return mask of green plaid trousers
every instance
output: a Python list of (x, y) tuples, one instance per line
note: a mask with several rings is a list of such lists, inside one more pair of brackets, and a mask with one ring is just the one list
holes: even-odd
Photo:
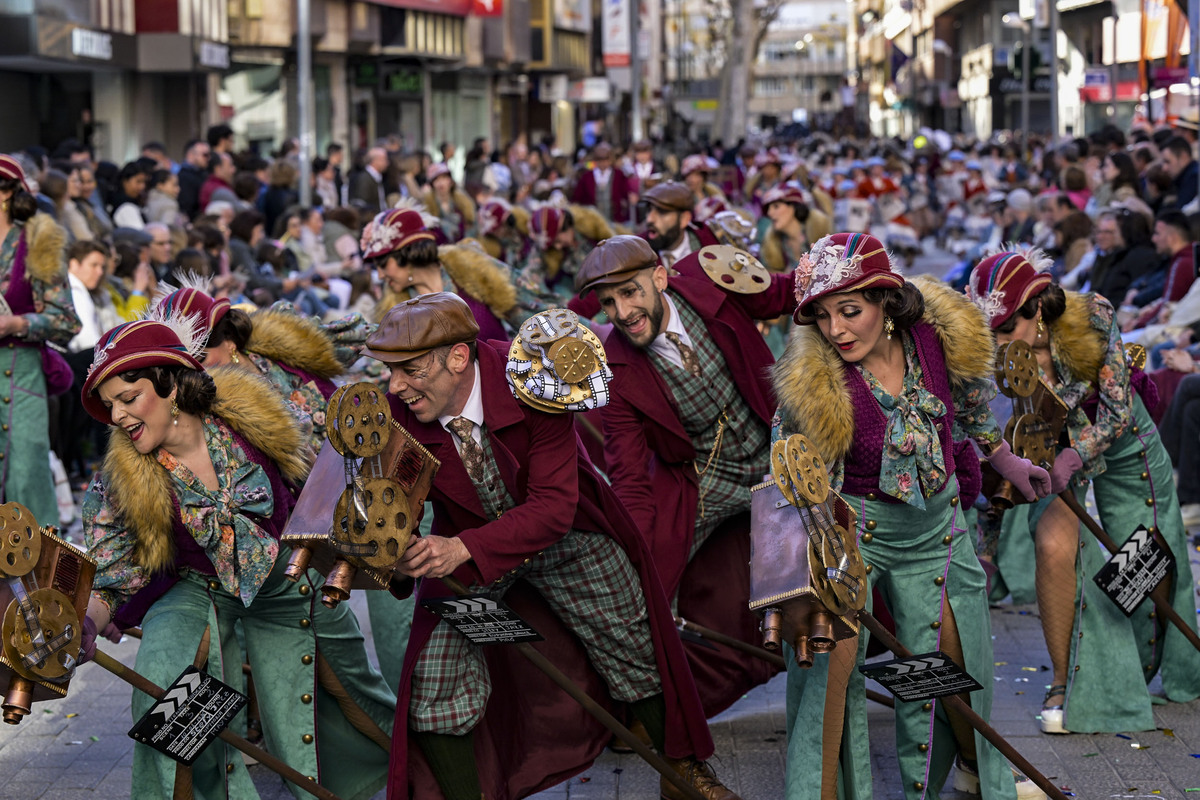
[(719, 452), (699, 479), (700, 502), (698, 506), (692, 548), (688, 555), (690, 560), (720, 523), (732, 516), (750, 510), (750, 487), (757, 485), (770, 470), (770, 431), (748, 406), (733, 380), (722, 353), (710, 338), (699, 314), (678, 295), (673, 293), (672, 300), (691, 339), (701, 367), (699, 378), (651, 351), (649, 356), (674, 396), (683, 426), (696, 450), (696, 469), (704, 470), (714, 446), (723, 411), (726, 419)]
[[(640, 579), (626, 553), (607, 535), (569, 529), (565, 536), (485, 591), (493, 597), (501, 597), (514, 580), (521, 577), (535, 587), (558, 616), (583, 642), (592, 664), (607, 683), (613, 699), (630, 703), (662, 692), (644, 594), (640, 590)], [(421, 652), (414, 669), (408, 724), (414, 731), (462, 735), (472, 730), (483, 717), (492, 686), (482, 650), (445, 622), (438, 623)], [(487, 515), (496, 518), (515, 505), (501, 480), (485, 427), (482, 437), (484, 475), (475, 488)]]

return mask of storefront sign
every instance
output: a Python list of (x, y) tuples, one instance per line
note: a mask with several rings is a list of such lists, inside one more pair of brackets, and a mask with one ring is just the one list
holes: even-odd
[(567, 76), (563, 75), (545, 75), (538, 78), (537, 94), (540, 101), (546, 103), (558, 102), (567, 100), (569, 86)]
[(198, 46), (197, 60), (200, 66), (215, 69), (228, 69), (230, 65), (230, 54), (228, 45), (205, 41), (199, 41)]
[(603, 64), (606, 68), (617, 67), (629, 67), (631, 63), (631, 35), (630, 4), (633, 0), (604, 0), (602, 7), (602, 19), (603, 41), (602, 48)]
[(1111, 76), (1109, 67), (1086, 68), (1084, 78), (1084, 85), (1080, 90), (1080, 99), (1084, 102), (1111, 102), (1112, 94)]
[(419, 96), (423, 94), (423, 74), (417, 69), (400, 69), (384, 73), (381, 91), (388, 94), (409, 95)]
[(582, 80), (572, 82), (568, 94), (568, 100), (573, 102), (594, 103), (607, 103), (611, 98), (611, 85), (607, 78), (586, 78)]
[(556, 28), (581, 32), (590, 32), (592, 19), (591, 12), (591, 3), (587, 0), (553, 0), (553, 23)]
[(113, 57), (112, 35), (80, 28), (74, 28), (71, 33), (71, 53), (75, 56), (99, 60), (111, 61)]

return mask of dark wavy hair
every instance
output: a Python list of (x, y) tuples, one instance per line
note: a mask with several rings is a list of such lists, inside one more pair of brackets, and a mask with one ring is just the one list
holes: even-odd
[(1042, 292), (1029, 298), (1017, 311), (994, 330), (998, 333), (1011, 333), (1015, 328), (1018, 316), (1027, 319), (1034, 319), (1040, 307), (1043, 322), (1048, 325), (1060, 318), (1065, 311), (1066, 299), (1064, 290), (1056, 284), (1050, 284)]
[(215, 347), (231, 340), (239, 351), (244, 350), (250, 338), (253, 328), (253, 322), (248, 314), (240, 309), (231, 308), (213, 327), (205, 347)]
[(891, 318), (896, 328), (902, 330), (908, 330), (923, 317), (925, 305), (923, 296), (917, 287), (907, 280), (900, 288), (884, 287), (869, 287), (863, 291), (864, 298), (871, 303), (880, 305), (885, 315)]
[(0, 183), (0, 191), (12, 192), (8, 210), (10, 219), (13, 223), (25, 222), (32, 218), (38, 211), (36, 200), (29, 192), (24, 189), (20, 181), (12, 179), (2, 179)]
[(175, 401), (180, 411), (194, 415), (206, 414), (211, 410), (216, 398), (216, 388), (212, 378), (207, 372), (194, 370), (181, 366), (155, 366), (118, 373), (121, 379), (131, 383), (144, 378), (149, 379), (157, 395), (161, 398), (167, 398), (173, 390), (177, 390)]
[[(437, 243), (433, 240), (423, 239), (406, 244), (393, 254), (401, 266), (422, 267), (433, 265), (439, 262)], [(384, 263), (385, 259), (381, 259), (380, 264)]]

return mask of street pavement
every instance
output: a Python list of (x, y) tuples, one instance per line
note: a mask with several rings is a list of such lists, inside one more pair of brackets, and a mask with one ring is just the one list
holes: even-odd
[[(991, 610), (996, 662), (992, 724), (1028, 759), (1071, 796), (1082, 798), (1168, 798), (1200, 800), (1200, 701), (1155, 706), (1156, 731), (1119, 734), (1046, 736), (1038, 732), (1037, 715), (1050, 672), (1036, 607), (999, 604)], [(129, 797), (133, 742), (129, 737), (131, 688), (93, 663), (80, 668), (67, 698), (35, 705), (32, 714), (17, 726), (0, 725), (0, 800), (107, 800)], [(781, 676), (748, 694), (711, 723), (717, 751), (714, 766), (726, 784), (746, 800), (782, 800), (786, 745), (784, 680)], [(588, 771), (536, 796), (540, 800), (655, 800), (658, 796), (658, 776), (636, 757), (605, 753)], [(868, 702), (875, 795), (880, 800), (904, 797), (895, 756), (892, 709)], [(260, 765), (250, 768), (263, 800), (284, 800), (291, 797), (282, 780)], [(132, 667), (139, 642), (128, 637), (119, 646), (101, 641), (102, 649)], [(364, 629), (370, 628), (361, 591), (350, 600)], [(1193, 574), (1200, 579), (1200, 554), (1194, 547), (1188, 554)], [(941, 264), (930, 260), (919, 270), (940, 273)], [(948, 786), (942, 798), (968, 798), (950, 790)], [(1152, 693), (1162, 691), (1157, 679), (1151, 686)]]

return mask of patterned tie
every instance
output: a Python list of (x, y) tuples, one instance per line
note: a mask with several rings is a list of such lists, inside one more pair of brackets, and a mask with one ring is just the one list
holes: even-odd
[(683, 342), (681, 338), (677, 333), (671, 332), (666, 332), (666, 336), (671, 343), (675, 345), (680, 354), (683, 366), (693, 377), (700, 378), (701, 374), (700, 364), (694, 350)]
[(472, 481), (478, 482), (483, 480), (483, 464), (484, 454), (480, 444), (475, 441), (472, 435), (474, 423), (465, 417), (457, 417), (449, 422), (448, 426), (459, 438), (458, 450), (462, 461)]

